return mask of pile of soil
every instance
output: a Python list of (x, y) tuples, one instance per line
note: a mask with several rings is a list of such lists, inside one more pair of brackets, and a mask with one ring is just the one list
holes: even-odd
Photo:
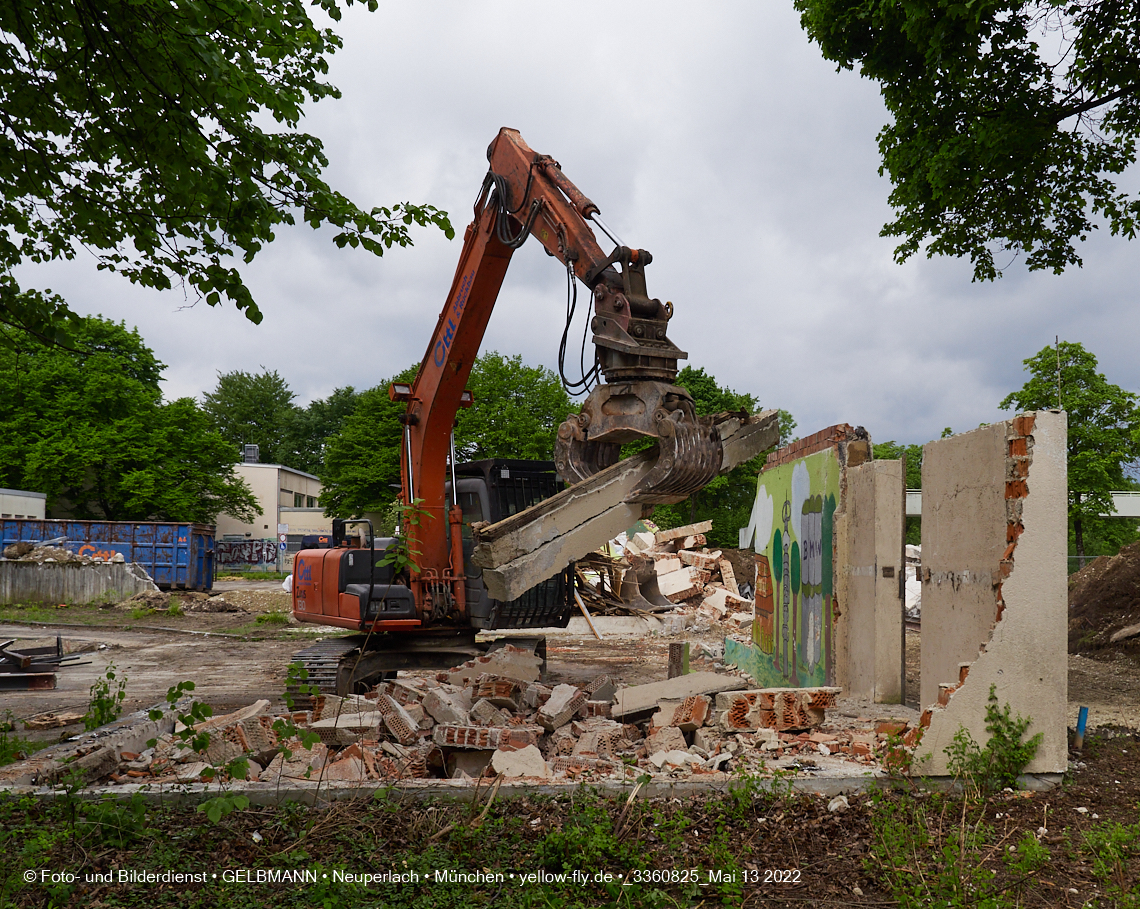
[(1069, 580), (1069, 652), (1098, 657), (1122, 654), (1140, 662), (1140, 633), (1115, 642), (1111, 638), (1122, 630), (1140, 624), (1140, 541), (1125, 547), (1115, 556), (1097, 558)]
[(149, 591), (136, 594), (118, 604), (118, 608), (126, 610), (147, 609), (157, 612), (166, 610), (172, 606), (177, 606), (185, 612), (226, 613), (247, 612), (243, 608), (228, 601), (223, 596), (210, 596), (204, 593), (192, 591), (172, 593), (163, 591)]

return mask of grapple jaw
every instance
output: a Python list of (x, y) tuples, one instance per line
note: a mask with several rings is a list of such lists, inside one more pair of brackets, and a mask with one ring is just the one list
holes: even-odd
[(638, 485), (627, 501), (646, 504), (669, 504), (681, 501), (703, 488), (718, 474), (722, 461), (722, 448), (719, 434), (711, 419), (695, 415), (692, 397), (682, 388), (659, 381), (641, 380), (599, 386), (592, 391), (579, 414), (571, 416), (560, 426), (555, 449), (555, 462), (560, 478), (573, 485), (619, 460), (621, 444), (647, 437), (657, 439), (659, 454), (655, 465)]

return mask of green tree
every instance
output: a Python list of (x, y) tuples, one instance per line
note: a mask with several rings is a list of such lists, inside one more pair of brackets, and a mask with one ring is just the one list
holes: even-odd
[[(666, 528), (706, 520), (713, 521), (712, 530), (706, 536), (711, 545), (734, 549), (739, 543), (739, 528), (747, 525), (756, 494), (756, 480), (768, 454), (764, 452), (721, 476), (716, 477), (704, 489), (677, 505), (657, 505), (652, 516), (655, 522)], [(685, 388), (693, 397), (697, 415), (708, 415), (720, 412), (745, 410), (753, 414), (761, 409), (754, 395), (738, 393), (721, 385), (701, 367), (685, 366), (678, 374), (675, 384)], [(790, 441), (797, 422), (788, 411), (779, 410), (781, 445)], [(652, 442), (646, 441), (636, 445), (644, 447)]]
[(321, 504), (328, 516), (346, 518), (387, 510), (396, 497), (400, 482), (400, 456), (403, 430), (398, 418), (406, 412), (406, 404), (389, 400), (388, 387), (392, 382), (411, 382), (419, 367), (411, 366), (376, 387), (358, 394), (353, 412), (344, 421), (339, 431), (326, 440), (322, 467), (319, 473), (322, 484)]
[[(872, 444), (874, 460), (889, 460), (905, 458), (906, 489), (921, 489), (921, 468), (923, 456), (923, 446), (918, 444), (903, 445), (892, 441)], [(907, 516), (905, 520), (905, 542), (909, 545), (921, 545), (921, 516)]]
[(360, 395), (350, 386), (335, 389), (326, 399), (315, 399), (305, 408), (294, 407), (285, 423), (280, 455), (281, 462), (291, 467), (318, 475), (322, 468), (326, 443), (329, 438), (339, 433), (348, 417), (354, 412)]
[(219, 375), (214, 391), (204, 394), (202, 408), (210, 416), (216, 429), (232, 446), (236, 455), (244, 444), (259, 445), (259, 458), (262, 463), (281, 463), (291, 467), (299, 466), (287, 461), (291, 453), (286, 444), (286, 437), (295, 418), (294, 396), (287, 383), (276, 371), (270, 371), (264, 368), (257, 375), (238, 370)]
[(922, 249), (929, 255), (970, 256), (976, 280), (999, 277), (994, 252), (1024, 255), (1028, 268), (1058, 271), (1081, 262), (1073, 241), (1084, 240), (1102, 219), (1114, 233), (1133, 239), (1140, 221), (1140, 197), (1120, 188), (1119, 175), (1134, 162), (1140, 130), (1140, 8), (1124, 3), (987, 0), (972, 2), (895, 3), (888, 0), (794, 0), (806, 33), (821, 47), (824, 57), (880, 83), (883, 100), (893, 119), (878, 135), (882, 168), (894, 185), (889, 199), (897, 215), (881, 234), (902, 239), (894, 254), (900, 262)]
[(1115, 512), (1111, 491), (1131, 487), (1127, 472), (1140, 458), (1140, 410), (1137, 396), (1109, 382), (1097, 369), (1097, 358), (1079, 343), (1059, 342), (1058, 347), (1047, 347), (1023, 362), (1031, 377), (1020, 390), (1010, 394), (998, 405), (1004, 409), (1015, 408), (1019, 411), (1042, 410), (1061, 406), (1068, 413), (1068, 511), (1079, 567), (1085, 567), (1086, 532), (1090, 530), (1103, 535), (1106, 521), (1119, 520), (1100, 516)]
[[(468, 384), (474, 399), (473, 407), (459, 410), (455, 432), (458, 460), (467, 461), (495, 457), (552, 460), (556, 428), (574, 408), (556, 376), (548, 369), (523, 365), (520, 356), (507, 357), (492, 351), (480, 356), (474, 364)], [(412, 382), (419, 368), (415, 365), (358, 396), (354, 412), (346, 418), (340, 431), (327, 439), (322, 472), (322, 502), (328, 516), (347, 517), (385, 510), (395, 498), (400, 481), (401, 415), (406, 412), (406, 404), (389, 401), (388, 387), (391, 382)]]
[(24, 333), (7, 332), (8, 345), (0, 345), (0, 485), (45, 493), (52, 512), (86, 519), (198, 521), (211, 523), (222, 510), (249, 521), (258, 513), (256, 500), (249, 488), (232, 473), (238, 452), (211, 428), (209, 419), (190, 398), (163, 403), (159, 383), (163, 367), (136, 332), (99, 317), (78, 320), (73, 330), (73, 350), (42, 342)]
[[(10, 0), (0, 5), (0, 293), (0, 322), (55, 339), (79, 319), (60, 298), (21, 288), (13, 270), (22, 263), (74, 258), (80, 248), (97, 255), (99, 269), (118, 271), (134, 282), (159, 289), (186, 284), (213, 306), (226, 296), (255, 323), (262, 316), (232, 257), (249, 263), (282, 224), (294, 224), (298, 212), (314, 228), (330, 225), (337, 246), (361, 246), (375, 254), (411, 243), (410, 225), (434, 225), (454, 236), (446, 215), (431, 206), (406, 203), (364, 211), (320, 178), (327, 161), (320, 139), (296, 130), (306, 102), (340, 94), (322, 78), (341, 41), (332, 29), (315, 25), (303, 0), (108, 0), (95, 6), (76, 1)], [(314, 4), (336, 21), (341, 15), (339, 0), (318, 0)]]
[(496, 457), (544, 460), (552, 460), (558, 427), (576, 407), (563, 388), (559, 378), (549, 368), (525, 366), (518, 354), (510, 357), (491, 351), (478, 356), (466, 386), (472, 391), (474, 403), (470, 408), (460, 410), (455, 431), (457, 455), (462, 462)]

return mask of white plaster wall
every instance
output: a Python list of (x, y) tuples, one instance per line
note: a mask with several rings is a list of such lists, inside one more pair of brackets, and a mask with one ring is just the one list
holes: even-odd
[[(1033, 719), (1028, 735), (1042, 732), (1043, 742), (1028, 772), (1061, 773), (1067, 766), (1066, 708), (1067, 704), (1067, 596), (1066, 573), (1067, 535), (1067, 417), (1063, 412), (1036, 412), (1027, 496), (1021, 501), (1024, 531), (1017, 542), (1012, 571), (1001, 587), (1006, 609), (983, 653), (973, 660), (966, 683), (952, 695), (947, 707), (933, 710), (931, 722), (917, 751), (922, 772), (940, 775), (948, 773), (944, 749), (961, 726), (981, 745), (989, 739), (983, 722), (991, 684), (1001, 705), (1010, 704), (1014, 713)], [(977, 450), (978, 459), (991, 463), (991, 444), (1004, 440), (1011, 422), (972, 432), (975, 442), (951, 440), (926, 446), (927, 456), (935, 452), (935, 465), (941, 464), (937, 448)], [(927, 622), (932, 610), (938, 628), (959, 615), (976, 598), (966, 597), (958, 604), (943, 598), (926, 599), (930, 585), (923, 584), (923, 672), (925, 677)], [(992, 566), (996, 568), (1004, 547), (1005, 513), (994, 514), (986, 495), (976, 520), (987, 541), (1001, 529), (1003, 546)], [(925, 568), (927, 531), (944, 533), (938, 509), (926, 510), (931, 491), (926, 488), (927, 469), (924, 461), (923, 555)], [(1005, 474), (990, 479), (1000, 489), (1004, 489)]]

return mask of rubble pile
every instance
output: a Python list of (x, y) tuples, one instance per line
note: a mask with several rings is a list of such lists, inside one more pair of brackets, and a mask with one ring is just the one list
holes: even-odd
[[(735, 773), (755, 773), (782, 760), (794, 761), (795, 769), (820, 769), (819, 760), (832, 757), (869, 765), (900, 729), (827, 729), (826, 710), (835, 704), (836, 688), (748, 690), (746, 679), (729, 673), (696, 672), (649, 684), (621, 688), (604, 675), (585, 685), (539, 683), (540, 657), (509, 645), (446, 672), (389, 679), (362, 696), (313, 696), (310, 710), (275, 716), (264, 699), (241, 710), (165, 736), (144, 753), (122, 752), (117, 766), (99, 767), (113, 783), (188, 783), (234, 775), (265, 783), (356, 783), (447, 778), (461, 780), (492, 776), (559, 781), (631, 779), (641, 776), (714, 780)], [(196, 751), (189, 740), (203, 732), (209, 733), (209, 745)]]
[(108, 561), (121, 563), (126, 561), (121, 553), (114, 553), (109, 560), (72, 552), (60, 546), (19, 541), (4, 548), (2, 556), (6, 559), (16, 561), (34, 562), (39, 564), (50, 563), (98, 564)]
[(1140, 660), (1140, 541), (1121, 548), (1117, 555), (1110, 557), (1100, 556), (1069, 579), (1068, 599), (1069, 607), (1069, 652), (1103, 657), (1119, 653)]
[(614, 611), (668, 613), (664, 620), (669, 632), (678, 632), (704, 621), (727, 624), (730, 629), (742, 629), (753, 621), (753, 600), (741, 591), (751, 593), (753, 578), (737, 578), (733, 565), (722, 550), (708, 548), (705, 534), (712, 528), (711, 520), (666, 530), (649, 530), (619, 537), (609, 548), (618, 553), (609, 566), (600, 566), (597, 559), (584, 562), (593, 574), (578, 574), (587, 589), (586, 600), (603, 612)]

